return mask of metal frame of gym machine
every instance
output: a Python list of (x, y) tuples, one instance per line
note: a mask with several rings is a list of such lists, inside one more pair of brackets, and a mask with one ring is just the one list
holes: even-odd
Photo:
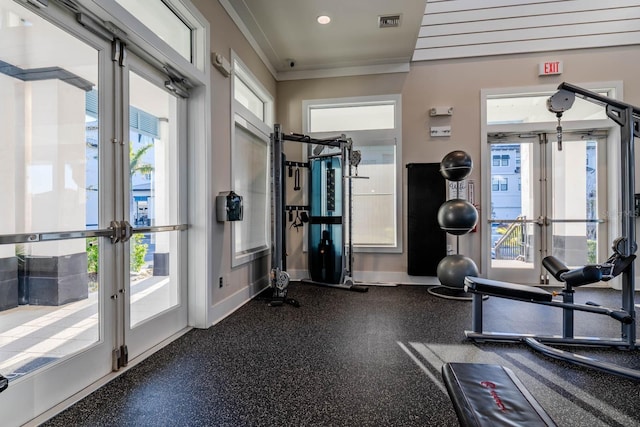
[[(271, 261), (270, 287), (274, 290), (271, 299), (271, 305), (280, 305), (284, 303), (298, 305), (297, 301), (287, 297), (287, 288), (291, 277), (286, 271), (286, 249), (285, 245), (286, 235), (286, 229), (284, 213), (286, 209), (285, 191), (284, 158), (283, 145), (284, 141), (292, 141), (329, 147), (340, 148), (340, 153), (319, 154), (314, 157), (341, 156), (342, 166), (341, 170), (342, 188), (342, 217), (344, 218), (347, 208), (349, 213), (347, 227), (342, 227), (343, 243), (344, 247), (342, 253), (342, 270), (340, 283), (334, 284), (303, 280), (303, 282), (361, 292), (366, 292), (368, 288), (354, 284), (352, 277), (353, 273), (352, 212), (351, 180), (357, 177), (352, 175), (352, 141), (343, 134), (337, 137), (318, 139), (302, 134), (283, 134), (280, 124), (275, 124), (271, 137), (272, 179), (273, 239)], [(347, 180), (349, 188), (348, 202), (345, 196)]]
[[(640, 137), (640, 108), (587, 90), (565, 82), (558, 86), (558, 92), (548, 100), (547, 105), (550, 112), (555, 112), (558, 118), (558, 137), (560, 150), (562, 131), (560, 124), (561, 113), (570, 108), (576, 95), (588, 101), (605, 107), (607, 116), (620, 126), (621, 168), (621, 236), (614, 241), (614, 255), (631, 260), (622, 270), (622, 307), (619, 311), (597, 306), (573, 304), (572, 295), (570, 302), (560, 302), (556, 301), (544, 302), (516, 295), (518, 290), (537, 289), (522, 285), (510, 284), (483, 279), (469, 278), (465, 280), (473, 294), (473, 320), (472, 331), (465, 331), (466, 337), (479, 341), (525, 341), (530, 347), (551, 357), (640, 381), (640, 371), (601, 361), (554, 348), (544, 344), (601, 346), (629, 350), (636, 350), (636, 319), (634, 299), (635, 285), (635, 270), (633, 261), (637, 247), (635, 240), (634, 187), (635, 181), (635, 164), (634, 137)], [(488, 295), (563, 308), (563, 336), (543, 336), (527, 334), (484, 332), (482, 325), (482, 296)], [(621, 322), (621, 338), (574, 337), (573, 332), (573, 311), (581, 311), (607, 315)], [(495, 286), (494, 292), (472, 291), (474, 279), (482, 285)], [(509, 289), (517, 289), (511, 296)], [(568, 105), (560, 106), (564, 102)]]

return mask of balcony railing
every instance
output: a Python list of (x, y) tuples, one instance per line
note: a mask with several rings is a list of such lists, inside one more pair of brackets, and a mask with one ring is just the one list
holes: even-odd
[(527, 258), (527, 251), (529, 246), (528, 241), (528, 236), (526, 230), (526, 216), (518, 216), (509, 226), (502, 237), (496, 241), (493, 250), (495, 254), (495, 259), (500, 260), (514, 260), (525, 261)]

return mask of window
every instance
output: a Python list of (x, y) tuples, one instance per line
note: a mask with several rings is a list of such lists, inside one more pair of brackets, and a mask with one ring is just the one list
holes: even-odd
[(304, 132), (320, 138), (343, 133), (353, 140), (354, 149), (360, 151), (362, 159), (358, 167), (358, 175), (369, 178), (353, 180), (352, 185), (353, 207), (353, 243), (357, 251), (399, 252), (402, 246), (400, 229), (401, 205), (399, 199), (401, 183), (401, 169), (399, 165), (401, 157), (401, 99), (399, 95), (313, 100), (303, 102)]
[(390, 129), (394, 129), (395, 125), (394, 104), (375, 104), (373, 105), (354, 105), (334, 106), (322, 108), (313, 108), (309, 110), (309, 116), (311, 128), (309, 132), (341, 132), (371, 130)]
[(508, 191), (508, 178), (502, 177), (492, 177), (492, 191), (496, 192), (499, 191)]
[(492, 162), (493, 166), (509, 166), (510, 155), (493, 155), (492, 158)]
[[(550, 94), (523, 94), (493, 96), (486, 100), (487, 125), (498, 125), (532, 123), (548, 122), (553, 120), (553, 115), (550, 114), (546, 107), (546, 102)], [(571, 109), (565, 112), (562, 119), (566, 122), (574, 120), (581, 120), (588, 119), (593, 120), (606, 119), (606, 112), (600, 106), (585, 100), (577, 96), (575, 102)], [(607, 91), (595, 89), (594, 92), (607, 96)]]
[(254, 114), (260, 121), (264, 121), (264, 112), (265, 104), (262, 99), (243, 82), (241, 78), (234, 74), (234, 99)]
[(115, 0), (123, 7), (181, 55), (191, 63), (192, 57), (192, 38), (191, 29), (177, 13), (166, 3), (162, 0), (145, 0), (144, 2), (137, 0)]
[(269, 160), (269, 136), (271, 131), (273, 112), (273, 99), (236, 55), (232, 53), (234, 76), (232, 80), (233, 103), (232, 110), (232, 124), (233, 128), (232, 145), (232, 190), (243, 197), (243, 221), (233, 222), (232, 240), (233, 258), (232, 265), (236, 266), (250, 261), (266, 254), (269, 247)]
[[(135, 46), (153, 56), (162, 64), (168, 66), (197, 85), (203, 83), (203, 76), (210, 62), (209, 22), (190, 1), (180, 0), (82, 0), (82, 5), (102, 22), (107, 23), (114, 22), (124, 33), (121, 38), (130, 47)], [(89, 19), (83, 19), (83, 25), (87, 23), (92, 26)], [(104, 30), (100, 30), (101, 25), (95, 27), (101, 34)], [(124, 27), (136, 30), (125, 31)]]

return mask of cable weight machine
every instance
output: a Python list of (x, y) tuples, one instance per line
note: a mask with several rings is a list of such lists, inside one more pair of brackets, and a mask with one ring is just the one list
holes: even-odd
[[(603, 263), (571, 269), (551, 255), (542, 260), (544, 267), (558, 280), (564, 283), (559, 300), (552, 294), (540, 288), (473, 277), (465, 277), (465, 289), (473, 294), (472, 330), (465, 331), (466, 337), (476, 341), (522, 341), (535, 350), (551, 357), (634, 380), (640, 381), (640, 370), (621, 366), (558, 349), (549, 345), (598, 346), (633, 351), (638, 349), (636, 341), (635, 268), (637, 245), (635, 238), (634, 186), (635, 182), (635, 138), (640, 136), (640, 108), (587, 90), (567, 83), (562, 83), (555, 94), (547, 100), (547, 109), (556, 115), (558, 122), (557, 130), (558, 150), (562, 150), (562, 115), (572, 107), (576, 96), (605, 108), (607, 116), (620, 127), (620, 175), (621, 191), (620, 204), (621, 236), (615, 239), (612, 246), (613, 255)], [(486, 295), (555, 307), (562, 310), (562, 335), (540, 335), (484, 331), (483, 326), (483, 313), (482, 298)], [(593, 283), (610, 280), (618, 275), (622, 275), (621, 308), (612, 309), (592, 303), (575, 304), (573, 298), (574, 288)], [(580, 337), (574, 335), (574, 315), (575, 311), (604, 315), (618, 321), (621, 327), (619, 337)]]
[[(285, 212), (309, 210), (309, 259), (311, 278), (302, 282), (361, 292), (366, 292), (368, 288), (354, 284), (353, 280), (352, 197), (352, 180), (358, 178), (357, 167), (360, 161), (360, 152), (353, 149), (353, 141), (344, 135), (328, 138), (319, 139), (300, 134), (283, 134), (280, 124), (274, 124), (274, 131), (271, 135), (273, 236), (270, 286), (272, 290), (271, 305), (280, 305), (286, 303), (298, 306), (298, 302), (287, 297), (287, 288), (291, 277), (286, 271), (286, 221)], [(284, 170), (288, 163), (284, 154), (283, 147), (285, 141), (292, 141), (306, 144), (315, 145), (308, 164), (299, 163), (295, 165), (309, 167), (312, 184), (309, 194), (310, 206), (286, 205), (285, 175)], [(344, 227), (344, 214), (348, 210), (347, 226)], [(323, 154), (326, 147), (334, 150)], [(299, 178), (296, 174), (296, 181), (299, 186)], [(354, 166), (357, 172), (352, 175)]]

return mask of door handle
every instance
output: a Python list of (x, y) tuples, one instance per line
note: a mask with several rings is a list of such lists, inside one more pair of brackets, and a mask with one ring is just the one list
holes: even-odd
[(109, 229), (113, 231), (110, 237), (112, 245), (113, 244), (118, 243), (121, 239), (121, 230), (120, 223), (117, 221), (112, 221), (111, 220)]
[(549, 221), (547, 217), (541, 215), (534, 221), (537, 225), (542, 226), (547, 226), (549, 225)]
[(133, 234), (133, 228), (129, 222), (125, 220), (121, 222), (121, 231), (122, 235), (121, 240), (124, 243), (128, 241), (131, 237)]

